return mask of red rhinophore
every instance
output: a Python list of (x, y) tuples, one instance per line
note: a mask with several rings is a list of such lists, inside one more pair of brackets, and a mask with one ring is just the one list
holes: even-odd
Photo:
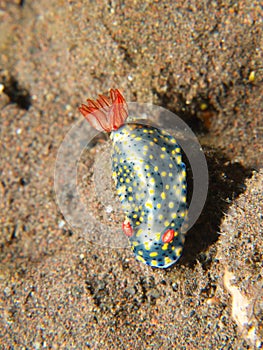
[(128, 110), (126, 102), (124, 98), (118, 89), (110, 89), (110, 98), (103, 95), (99, 95), (99, 98), (96, 100), (87, 99), (87, 105), (83, 104), (78, 108), (82, 114), (89, 122), (93, 127), (99, 131), (103, 131), (110, 132), (119, 128), (123, 125), (128, 116)]
[(172, 241), (174, 237), (175, 233), (176, 232), (172, 229), (168, 229), (164, 234), (162, 238), (162, 240), (164, 243), (168, 243)]
[(122, 225), (122, 229), (125, 235), (129, 237), (131, 237), (133, 234), (133, 230), (131, 225), (129, 221), (127, 219), (125, 220), (124, 221)]

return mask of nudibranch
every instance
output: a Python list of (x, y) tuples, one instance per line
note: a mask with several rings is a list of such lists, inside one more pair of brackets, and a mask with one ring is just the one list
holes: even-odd
[(155, 127), (134, 122), (128, 123), (126, 120), (128, 116), (128, 110), (126, 102), (118, 89), (110, 89), (110, 98), (100, 94), (97, 100), (88, 99), (86, 104), (82, 104), (79, 110), (92, 126), (98, 130), (108, 132), (112, 141), (112, 174), (121, 205), (126, 217), (122, 225), (123, 231), (129, 238), (135, 257), (140, 261), (154, 267), (167, 268), (176, 262), (181, 255), (185, 237), (182, 229), (187, 215), (187, 203), (186, 167), (182, 160), (181, 149), (174, 137), (166, 132)]

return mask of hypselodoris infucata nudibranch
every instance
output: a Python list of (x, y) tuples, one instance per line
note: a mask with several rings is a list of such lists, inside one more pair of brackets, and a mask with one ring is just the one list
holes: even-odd
[(155, 127), (134, 122), (127, 123), (128, 112), (127, 103), (118, 89), (111, 89), (109, 98), (100, 94), (97, 100), (88, 99), (86, 104), (82, 104), (79, 110), (92, 126), (98, 130), (110, 133), (112, 144), (112, 176), (115, 182), (116, 190), (126, 217), (122, 225), (123, 232), (128, 236), (136, 259), (152, 267), (167, 268), (176, 262), (182, 253), (185, 236), (182, 230), (187, 214), (187, 200), (186, 167), (182, 160), (181, 149), (174, 137), (166, 132)]

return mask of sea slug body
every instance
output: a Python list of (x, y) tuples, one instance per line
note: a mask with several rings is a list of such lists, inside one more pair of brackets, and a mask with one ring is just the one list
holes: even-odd
[(100, 131), (111, 132), (110, 137), (112, 141), (112, 174), (120, 201), (126, 218), (122, 226), (124, 232), (129, 238), (135, 257), (140, 261), (154, 267), (167, 268), (176, 262), (181, 255), (185, 238), (182, 232), (182, 228), (187, 216), (187, 207), (186, 198), (187, 190), (185, 165), (182, 161), (181, 150), (174, 137), (164, 131), (152, 126), (135, 123), (125, 123), (128, 115), (126, 102), (120, 92), (112, 89), (110, 93), (110, 98), (100, 95), (98, 100), (87, 100), (87, 104), (80, 107), (80, 111), (93, 127)]

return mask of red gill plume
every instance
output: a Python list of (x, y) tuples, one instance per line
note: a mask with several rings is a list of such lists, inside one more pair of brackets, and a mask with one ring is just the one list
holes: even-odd
[(93, 127), (99, 131), (103, 131), (110, 132), (119, 129), (124, 123), (128, 116), (128, 110), (126, 102), (124, 98), (118, 89), (110, 89), (110, 97), (99, 95), (99, 98), (96, 100), (87, 99), (87, 104), (83, 104), (78, 108), (82, 114), (88, 121)]

